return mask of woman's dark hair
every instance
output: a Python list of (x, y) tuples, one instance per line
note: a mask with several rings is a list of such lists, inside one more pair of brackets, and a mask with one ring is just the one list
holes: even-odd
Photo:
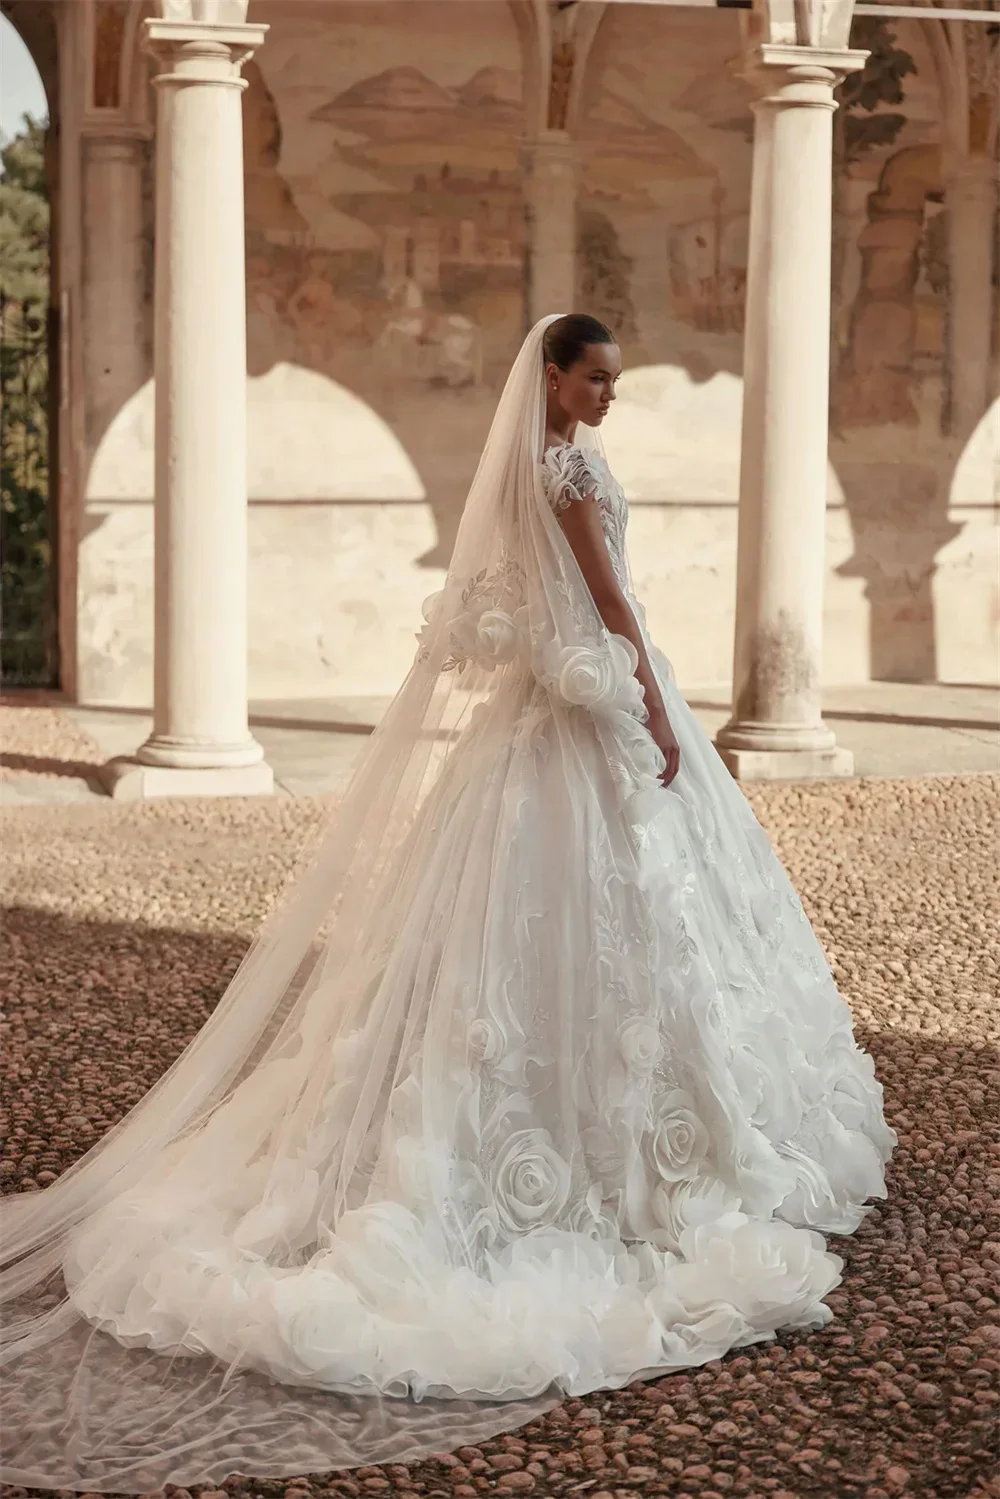
[(551, 323), (543, 336), (543, 364), (554, 364), (565, 373), (580, 359), (588, 346), (595, 344), (615, 344), (615, 338), (611, 331), (597, 319), (587, 314), (568, 314)]

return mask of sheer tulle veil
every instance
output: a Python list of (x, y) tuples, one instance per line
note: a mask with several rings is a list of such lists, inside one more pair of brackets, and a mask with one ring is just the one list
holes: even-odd
[[(473, 945), (461, 961), (439, 913), (413, 912), (414, 872), (453, 856), (442, 844), (441, 800), (507, 741), (528, 711), (592, 716), (628, 797), (655, 790), (656, 751), (644, 729), (628, 645), (605, 630), (545, 495), (539, 466), (544, 438), (543, 320), (530, 331), (512, 367), (469, 493), (444, 589), (427, 604), (412, 668), (365, 750), (343, 797), (302, 859), (207, 1023), (160, 1080), (102, 1140), (50, 1187), (3, 1200), (3, 1479), (18, 1485), (136, 1492), (223, 1477), (234, 1470), (265, 1477), (411, 1458), (519, 1425), (560, 1398), (552, 1387), (515, 1402), (434, 1390), (373, 1389), (362, 1395), (338, 1392), (336, 1375), (303, 1369), (301, 1381), (246, 1347), (244, 1307), (217, 1307), (220, 1324), (231, 1314), (232, 1334), (222, 1351), (176, 1346), (176, 1332), (164, 1333), (164, 1351), (102, 1331), (100, 1293), (124, 1223), (151, 1239), (168, 1238), (178, 1222), (210, 1224), (205, 1243), (235, 1242), (255, 1264), (292, 1278), (372, 1194), (392, 1200), (392, 1177), (407, 1165), (378, 1148), (391, 1084), (407, 1051), (411, 1013), (456, 1013), (484, 955)], [(135, 1290), (132, 1304), (145, 1326), (157, 1327), (157, 1286), (148, 1276)], [(577, 442), (598, 447), (596, 434), (580, 430)], [(495, 827), (495, 859), (502, 857), (502, 828)], [(461, 1257), (461, 1228), (447, 1253)]]

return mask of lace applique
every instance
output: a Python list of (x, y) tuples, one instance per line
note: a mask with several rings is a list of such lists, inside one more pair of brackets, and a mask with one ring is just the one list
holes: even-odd
[(600, 481), (599, 476), (580, 449), (568, 444), (547, 449), (542, 460), (542, 482), (554, 512), (558, 514), (574, 503), (597, 497)]
[(626, 552), (626, 532), (628, 517), (628, 507), (625, 495), (603, 460), (597, 455), (589, 457), (577, 447), (566, 444), (546, 450), (540, 466), (543, 487), (555, 514), (560, 514), (573, 503), (592, 498), (598, 505), (602, 528), (616, 577), (627, 594), (632, 595)]
[[(521, 565), (502, 544), (494, 570), (485, 568), (467, 581), (454, 614), (448, 623), (447, 652), (439, 668), (442, 672), (456, 670), (460, 674), (473, 664), (491, 670), (514, 659), (523, 643), (522, 638), (526, 624), (526, 611), (524, 607), (524, 573)], [(443, 590), (424, 600), (423, 611), (425, 625), (417, 635), (418, 647), (416, 662), (430, 660), (445, 599)]]

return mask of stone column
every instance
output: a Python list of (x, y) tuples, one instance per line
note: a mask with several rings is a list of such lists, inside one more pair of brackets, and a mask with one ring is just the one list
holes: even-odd
[(997, 190), (997, 164), (987, 155), (969, 154), (958, 161), (946, 184), (946, 206), (948, 215), (950, 292), (949, 359), (950, 427), (963, 441), (971, 434), (989, 406), (993, 297), (992, 278), (996, 231)]
[(577, 237), (577, 202), (579, 163), (575, 143), (566, 130), (543, 130), (526, 148), (529, 247), (528, 294), (529, 326), (548, 314), (573, 312), (575, 307)]
[(88, 336), (83, 347), (84, 382), (87, 405), (88, 449), (92, 453), (111, 420), (147, 378), (144, 348), (143, 224), (142, 181), (146, 139), (143, 131), (109, 127), (84, 136), (84, 318)]
[(133, 762), (118, 763), (112, 777), (114, 794), (123, 797), (261, 793), (273, 790), (273, 775), (249, 730), (247, 700), (247, 557), (246, 382), (243, 162), (240, 67), (265, 38), (263, 25), (146, 20), (146, 44), (161, 63), (157, 86), (155, 365), (156, 394), (154, 728)]
[(715, 740), (727, 768), (741, 780), (851, 775), (853, 756), (839, 747), (821, 715), (821, 656), (825, 558), (831, 274), (831, 193), (833, 88), (846, 71), (862, 66), (866, 53), (767, 43), (757, 49), (755, 73), (763, 92), (756, 103), (746, 313), (733, 702), (731, 718)]

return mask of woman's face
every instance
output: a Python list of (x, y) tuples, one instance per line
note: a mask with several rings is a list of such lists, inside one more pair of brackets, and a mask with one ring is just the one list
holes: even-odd
[(600, 426), (615, 396), (615, 386), (621, 372), (622, 364), (620, 350), (616, 344), (595, 343), (586, 346), (580, 358), (565, 372), (552, 363), (546, 367), (549, 410), (551, 414), (563, 416), (592, 427)]

